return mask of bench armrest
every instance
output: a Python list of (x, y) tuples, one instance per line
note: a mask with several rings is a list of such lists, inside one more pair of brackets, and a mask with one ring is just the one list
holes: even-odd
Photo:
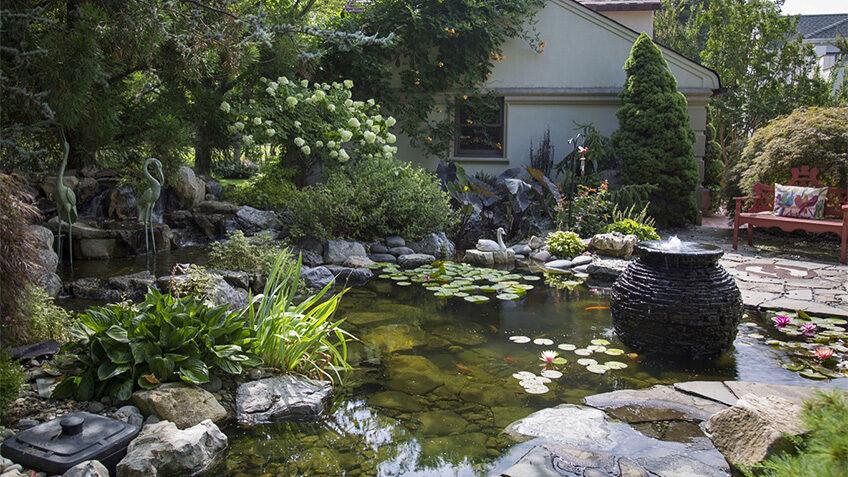
[(759, 198), (758, 196), (741, 196), (737, 197), (734, 197), (733, 199), (738, 202), (747, 200), (751, 200)]

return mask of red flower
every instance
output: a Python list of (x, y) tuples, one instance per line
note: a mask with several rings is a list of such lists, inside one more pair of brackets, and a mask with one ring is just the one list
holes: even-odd
[(815, 352), (816, 358), (821, 361), (825, 361), (829, 359), (833, 356), (833, 349), (826, 347), (816, 347)]

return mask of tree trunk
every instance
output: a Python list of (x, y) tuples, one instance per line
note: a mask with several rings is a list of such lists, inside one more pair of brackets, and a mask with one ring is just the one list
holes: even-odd
[(195, 161), (194, 166), (196, 174), (209, 175), (211, 170), (212, 158), (212, 138), (210, 132), (203, 122), (197, 126), (195, 145)]
[(96, 151), (90, 149), (81, 139), (80, 135), (71, 130), (66, 131), (66, 139), (69, 145), (69, 149), (67, 170), (78, 170), (88, 166), (96, 166)]

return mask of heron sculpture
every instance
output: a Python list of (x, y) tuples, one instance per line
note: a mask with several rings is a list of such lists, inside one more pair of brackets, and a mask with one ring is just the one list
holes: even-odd
[[(153, 158), (149, 158), (145, 160), (143, 167), (143, 172), (148, 184), (147, 188), (140, 197), (138, 204), (139, 219), (144, 223), (145, 231), (145, 244), (148, 255), (151, 247), (148, 238), (148, 228), (149, 230), (149, 237), (152, 242), (154, 255), (156, 252), (155, 235), (152, 218), (154, 205), (160, 197), (162, 185), (164, 184), (164, 176), (162, 168), (162, 163), (157, 159)], [(159, 181), (150, 174), (149, 167), (153, 163), (158, 173)]]
[(57, 176), (54, 197), (57, 207), (58, 223), (58, 255), (60, 263), (63, 251), (62, 242), (62, 225), (64, 220), (68, 225), (68, 232), (69, 254), (71, 267), (73, 267), (73, 248), (72, 233), (73, 225), (76, 221), (78, 216), (76, 205), (76, 197), (72, 189), (68, 187), (64, 184), (64, 175), (69, 155), (69, 145), (65, 137), (64, 130), (60, 127), (60, 133), (64, 149), (62, 161)]

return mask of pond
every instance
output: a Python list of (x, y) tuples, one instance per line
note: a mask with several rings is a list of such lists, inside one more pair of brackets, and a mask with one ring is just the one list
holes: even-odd
[[(346, 385), (337, 391), (331, 413), (318, 423), (292, 423), (241, 429), (234, 426), (224, 430), (230, 438), (230, 452), (217, 474), (235, 476), (302, 475), (488, 475), (508, 468), (527, 450), (525, 445), (513, 443), (500, 432), (510, 423), (540, 409), (564, 403), (579, 403), (584, 396), (602, 392), (694, 380), (744, 380), (803, 385), (816, 384), (782, 367), (783, 352), (764, 344), (764, 337), (772, 332), (763, 320), (745, 322), (732, 350), (716, 361), (704, 365), (638, 357), (619, 342), (612, 331), (606, 288), (582, 286), (549, 287), (538, 281), (517, 300), (494, 300), (475, 304), (456, 296), (439, 298), (419, 284), (381, 278), (347, 293), (337, 316), (345, 319), (349, 330), (362, 340), (350, 349), (358, 369), (348, 376)], [(542, 371), (541, 351), (555, 351), (568, 362), (553, 367), (549, 383), (521, 384), (515, 373)], [(585, 360), (625, 363), (623, 369), (600, 369)], [(848, 387), (848, 378), (826, 381), (827, 386)], [(595, 350), (587, 357), (586, 346)]]

